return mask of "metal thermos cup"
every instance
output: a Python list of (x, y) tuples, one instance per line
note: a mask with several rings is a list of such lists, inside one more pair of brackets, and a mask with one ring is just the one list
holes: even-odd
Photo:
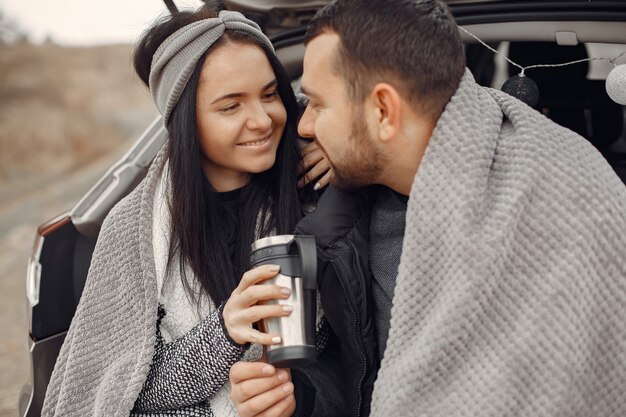
[(293, 310), (290, 316), (264, 319), (260, 325), (262, 331), (281, 336), (281, 343), (265, 347), (268, 362), (278, 367), (294, 367), (303, 366), (314, 362), (317, 355), (315, 345), (316, 310), (317, 256), (314, 236), (292, 235), (280, 235), (265, 238), (258, 240), (252, 244), (251, 253), (251, 261), (252, 267), (267, 264), (275, 264), (280, 266), (280, 272), (275, 277), (263, 282), (289, 288), (292, 292), (288, 299), (275, 299), (262, 302), (264, 304), (284, 304), (293, 306)]

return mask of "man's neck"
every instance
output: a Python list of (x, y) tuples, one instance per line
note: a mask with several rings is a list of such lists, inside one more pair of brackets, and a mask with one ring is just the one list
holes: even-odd
[(409, 196), (411, 188), (432, 134), (435, 127), (435, 122), (426, 122), (422, 119), (412, 119), (406, 121), (403, 125), (402, 133), (398, 140), (389, 150), (387, 156), (389, 162), (381, 179), (382, 184), (405, 196)]

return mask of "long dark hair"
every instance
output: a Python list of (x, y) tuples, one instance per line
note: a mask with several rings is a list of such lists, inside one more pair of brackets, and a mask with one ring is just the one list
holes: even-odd
[[(183, 282), (191, 296), (197, 301), (200, 294), (194, 294), (186, 279), (183, 265), (189, 264), (203, 289), (217, 306), (227, 300), (243, 274), (249, 267), (248, 257), (251, 244), (257, 233), (261, 236), (266, 236), (272, 232), (280, 234), (291, 233), (302, 216), (304, 205), (312, 199), (311, 189), (300, 191), (297, 187), (296, 171), (300, 161), (300, 154), (297, 142), (297, 103), (286, 72), (272, 51), (267, 50), (245, 32), (228, 30), (204, 55), (199, 61), (176, 106), (172, 111), (167, 128), (169, 135), (167, 153), (172, 189), (170, 208), (172, 230), (168, 266), (175, 256), (179, 256)], [(263, 49), (277, 78), (278, 91), (287, 113), (287, 121), (277, 152), (275, 164), (267, 171), (252, 175), (250, 184), (241, 190), (239, 209), (239, 232), (236, 241), (233, 259), (224, 236), (229, 236), (223, 221), (225, 207), (214, 189), (208, 181), (201, 167), (201, 152), (196, 120), (196, 92), (203, 64), (213, 47), (224, 42), (252, 43)], [(205, 7), (196, 12), (180, 12), (161, 21), (148, 30), (135, 49), (134, 60), (135, 69), (144, 83), (148, 84), (152, 56), (161, 43), (174, 32), (192, 22), (217, 16), (215, 11)]]

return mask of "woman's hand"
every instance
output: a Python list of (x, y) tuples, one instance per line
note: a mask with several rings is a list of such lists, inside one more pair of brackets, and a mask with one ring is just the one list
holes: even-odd
[(314, 190), (318, 190), (326, 186), (329, 182), (332, 176), (332, 170), (329, 163), (325, 157), (322, 151), (315, 142), (311, 142), (301, 149), (303, 157), (301, 167), (299, 174), (301, 177), (297, 186), (301, 188), (317, 179)]
[(294, 386), (292, 382), (290, 369), (277, 369), (271, 365), (261, 362), (239, 362), (234, 364), (230, 371), (231, 393), (231, 399), (235, 405), (240, 416), (245, 417), (261, 416), (266, 417), (280, 417), (291, 416), (295, 410), (296, 404), (294, 394)]
[(280, 336), (263, 333), (253, 328), (254, 323), (264, 318), (289, 316), (294, 307), (282, 304), (264, 305), (257, 305), (258, 301), (276, 299), (287, 299), (291, 293), (290, 289), (276, 285), (260, 284), (260, 283), (277, 275), (280, 266), (274, 265), (263, 265), (245, 272), (238, 286), (232, 293), (225, 305), (223, 311), (224, 324), (231, 339), (240, 344), (251, 343), (259, 343), (265, 345), (280, 343)]

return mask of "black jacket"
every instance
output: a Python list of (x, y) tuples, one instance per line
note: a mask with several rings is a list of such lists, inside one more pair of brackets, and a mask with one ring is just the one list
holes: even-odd
[(299, 223), (296, 233), (315, 236), (318, 250), (318, 283), (323, 311), (332, 331), (328, 347), (323, 352), (314, 366), (293, 372), (299, 415), (314, 415), (327, 416), (336, 415), (365, 416), (369, 415), (372, 390), (379, 365), (378, 360), (376, 332), (371, 291), (372, 278), (369, 266), (368, 249), (371, 206), (375, 191), (374, 187), (355, 192), (343, 192), (329, 186), (320, 199), (316, 210)]

